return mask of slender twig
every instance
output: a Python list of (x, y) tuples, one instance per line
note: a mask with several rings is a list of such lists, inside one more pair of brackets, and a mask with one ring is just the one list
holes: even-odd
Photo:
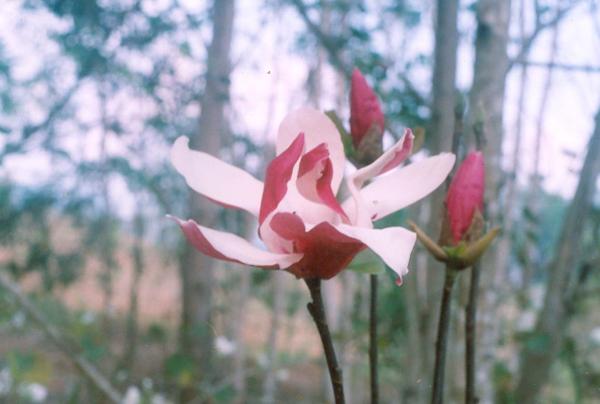
[(67, 337), (60, 332), (59, 330), (46, 320), (45, 316), (37, 309), (16, 283), (11, 280), (4, 272), (0, 271), (0, 286), (8, 292), (18, 304), (42, 330), (48, 338), (79, 370), (110, 402), (118, 404), (122, 402), (121, 394), (115, 389), (104, 375), (80, 353), (71, 348), (72, 344), (69, 343)]
[(431, 404), (443, 404), (444, 381), (445, 363), (447, 347), (448, 335), (450, 320), (451, 296), (457, 273), (454, 269), (446, 266), (445, 273), (445, 279), (440, 309), (438, 327), (438, 331), (435, 348), (435, 361), (433, 387)]
[(325, 313), (321, 292), (321, 279), (305, 279), (306, 283), (309, 289), (311, 295), (312, 301), (307, 304), (307, 308), (313, 319), (317, 327), (323, 346), (329, 372), (336, 404), (345, 404), (343, 384), (342, 370), (338, 363), (335, 353)]
[[(349, 80), (352, 74), (352, 66), (344, 61), (340, 54), (342, 48), (338, 40), (334, 37), (324, 33), (318, 25), (312, 21), (308, 15), (308, 9), (302, 0), (290, 0), (309, 30), (315, 37), (320, 44), (327, 52), (329, 56), (331, 64)], [(428, 102), (414, 86), (407, 76), (401, 74), (398, 78), (401, 80), (407, 91), (414, 95), (421, 104), (428, 106)], [(400, 137), (386, 124), (386, 129), (397, 139)]]
[(518, 53), (509, 63), (507, 67), (507, 74), (514, 65), (516, 61), (523, 60), (524, 58), (529, 52), (534, 43), (543, 31), (560, 23), (577, 4), (583, 2), (580, 0), (574, 0), (558, 10), (553, 18), (543, 23), (540, 18), (540, 7), (536, 5), (535, 27), (529, 36), (523, 40)]
[(545, 61), (518, 60), (514, 60), (513, 63), (515, 64), (532, 67), (538, 68), (549, 69), (554, 69), (566, 71), (570, 71), (586, 73), (600, 73), (600, 66), (592, 65), (580, 65), (564, 63), (560, 63), (551, 61), (543, 62)]
[(480, 272), (479, 264), (475, 264), (471, 269), (471, 277), (470, 282), (469, 297), (467, 305), (465, 309), (465, 336), (465, 362), (466, 384), (466, 389), (465, 404), (476, 404), (478, 400), (475, 390), (475, 375), (476, 363), (475, 359), (476, 347), (475, 343), (476, 339), (476, 320), (478, 293), (479, 286)]
[(377, 274), (372, 274), (370, 277), (370, 308), (369, 331), (369, 354), (370, 376), (371, 398), (371, 404), (377, 404), (379, 401), (378, 371), (377, 373), (378, 363), (377, 330), (377, 323), (378, 319), (377, 314), (378, 279)]

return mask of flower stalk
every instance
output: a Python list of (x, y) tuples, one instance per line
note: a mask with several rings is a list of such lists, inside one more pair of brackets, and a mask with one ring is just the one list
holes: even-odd
[(317, 278), (305, 279), (305, 281), (311, 294), (312, 302), (307, 303), (307, 308), (319, 332), (325, 355), (336, 404), (345, 404), (342, 370), (338, 363), (325, 313), (321, 291), (321, 280)]
[[(360, 169), (381, 157), (383, 153), (383, 134), (385, 127), (385, 119), (377, 96), (360, 71), (355, 68), (352, 74), (351, 84), (350, 103), (351, 114), (350, 119), (350, 133), (352, 141), (352, 153), (356, 166)], [(368, 352), (369, 358), (371, 404), (377, 404), (379, 400), (378, 371), (377, 322), (378, 274), (370, 274), (369, 322), (369, 348)]]
[(438, 325), (438, 330), (435, 347), (435, 360), (432, 397), (431, 404), (439, 404), (443, 403), (444, 380), (448, 335), (451, 313), (451, 296), (457, 274), (457, 270), (447, 266), (445, 272), (445, 278), (440, 309)]
[(475, 359), (476, 349), (475, 345), (476, 335), (476, 317), (480, 271), (479, 264), (471, 266), (471, 275), (468, 302), (465, 311), (465, 371), (466, 383), (465, 404), (476, 404), (478, 400), (475, 393)]
[(371, 399), (371, 404), (376, 404), (379, 402), (378, 369), (377, 323), (378, 321), (377, 310), (378, 288), (378, 275), (374, 274), (370, 274), (370, 307), (369, 330), (369, 355), (370, 377)]
[(451, 296), (456, 277), (464, 269), (472, 267), (468, 304), (466, 308), (466, 336), (465, 341), (466, 347), (465, 370), (467, 382), (466, 403), (472, 404), (476, 402), (474, 383), (475, 371), (475, 329), (477, 297), (479, 278), (479, 269), (475, 264), (491, 244), (501, 229), (496, 227), (483, 234), (484, 226), (483, 209), (485, 172), (482, 152), (470, 152), (460, 166), (449, 187), (445, 203), (445, 214), (439, 239), (437, 243), (414, 223), (409, 222), (418, 239), (435, 259), (445, 263), (445, 280), (440, 309), (436, 347), (434, 375), (431, 404), (443, 404), (445, 363), (451, 308)]

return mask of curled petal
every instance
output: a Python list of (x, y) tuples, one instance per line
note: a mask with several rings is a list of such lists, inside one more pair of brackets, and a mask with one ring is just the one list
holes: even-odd
[[(262, 224), (269, 214), (275, 210), (286, 194), (288, 188), (287, 184), (293, 175), (294, 166), (304, 151), (305, 137), (301, 131), (290, 145), (271, 161), (267, 168), (264, 188), (260, 206), (259, 223)], [(230, 187), (230, 184), (223, 184), (224, 187)]]
[[(364, 203), (363, 209), (365, 209), (372, 220), (378, 220), (409, 205), (426, 196), (442, 184), (452, 168), (456, 157), (450, 153), (442, 153), (396, 170), (384, 176), (379, 177), (359, 191)], [(349, 216), (353, 217), (357, 214), (354, 200), (351, 196), (342, 205)]]
[(401, 227), (390, 227), (383, 229), (373, 229), (350, 226), (341, 224), (336, 226), (336, 229), (347, 236), (357, 240), (363, 243), (376, 254), (380, 256), (385, 263), (400, 277), (404, 275), (408, 272), (407, 268), (411, 253), (416, 240), (416, 234)]
[(358, 170), (349, 177), (359, 188), (368, 180), (384, 173), (398, 166), (404, 162), (410, 154), (412, 150), (414, 139), (414, 135), (410, 129), (406, 129), (402, 138), (395, 145), (390, 148), (374, 162)]
[(199, 251), (211, 257), (226, 261), (234, 262), (247, 265), (265, 268), (286, 268), (298, 261), (302, 258), (302, 254), (278, 254), (262, 250), (256, 247), (244, 239), (236, 235), (204, 227), (199, 225), (194, 220), (189, 220), (185, 221), (175, 217), (170, 216), (168, 217), (176, 221), (180, 226), (188, 241)]
[(326, 144), (322, 143), (301, 157), (296, 185), (300, 193), (306, 198), (314, 202), (321, 203), (327, 206), (342, 217), (348, 223), (348, 217), (337, 200), (331, 188), (331, 184), (333, 173), (333, 169)]
[(271, 221), (271, 228), (281, 237), (287, 240), (292, 241), (301, 239), (306, 233), (304, 222), (295, 214), (287, 212), (282, 212), (274, 215), (273, 219)]
[(317, 110), (305, 107), (292, 112), (285, 117), (279, 128), (276, 144), (276, 150), (278, 155), (289, 146), (300, 131), (305, 134), (306, 149), (310, 150), (325, 142), (333, 168), (331, 186), (334, 194), (337, 192), (343, 176), (345, 165), (345, 157), (342, 142), (339, 134), (333, 122), (323, 113)]
[(258, 215), (263, 187), (263, 183), (248, 173), (236, 167), (226, 163), (206, 153), (189, 149), (189, 139), (185, 137), (179, 137), (171, 148), (171, 160), (177, 171), (183, 175), (188, 185), (197, 192), (216, 202), (229, 207), (234, 207), (246, 210), (256, 216)]
[(362, 227), (372, 227), (372, 216), (367, 203), (363, 196), (359, 191), (365, 182), (400, 165), (411, 154), (414, 138), (411, 129), (406, 129), (403, 138), (397, 142), (394, 146), (389, 149), (374, 162), (358, 170), (348, 177), (347, 184), (349, 190), (354, 201), (354, 213), (352, 223)]
[(410, 128), (407, 128), (403, 136), (390, 150), (391, 154), (388, 158), (388, 151), (381, 156), (382, 157), (372, 164), (376, 164), (381, 159), (385, 163), (378, 175), (382, 174), (392, 169), (397, 167), (401, 164), (408, 158), (412, 151), (415, 137)]

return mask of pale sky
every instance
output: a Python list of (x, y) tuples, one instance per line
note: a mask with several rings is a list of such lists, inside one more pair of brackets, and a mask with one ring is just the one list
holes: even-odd
[[(275, 135), (276, 127), (287, 111), (307, 103), (305, 85), (308, 68), (307, 61), (292, 51), (295, 34), (306, 28), (291, 6), (282, 8), (277, 17), (260, 10), (259, 1), (239, 0), (236, 17), (236, 31), (233, 58), (236, 67), (232, 77), (230, 117), (235, 130), (247, 133), (261, 141)], [(571, 197), (578, 178), (569, 170), (578, 168), (585, 151), (585, 146), (593, 127), (593, 117), (600, 104), (600, 73), (581, 73), (556, 70), (543, 124), (541, 168), (544, 179), (543, 186), (548, 191)], [(46, 39), (46, 30), (60, 28), (62, 24), (45, 13), (24, 18), (19, 11), (20, 0), (7, 0), (0, 2), (0, 38), (19, 78), (27, 78), (34, 75), (46, 61), (59, 54), (59, 49)], [(581, 4), (560, 25), (556, 62), (573, 65), (600, 66), (600, 14), (591, 15), (588, 4)], [(523, 184), (531, 171), (538, 110), (546, 69), (530, 68), (528, 77), (519, 181)], [(377, 38), (376, 43), (394, 49), (404, 43), (406, 54), (430, 53), (433, 47), (431, 8), (419, 28), (408, 33), (390, 23), (388, 38)], [(52, 162), (42, 153), (33, 151), (7, 160), (2, 172), (12, 178), (27, 183), (43, 181), (51, 173)], [(469, 88), (472, 74), (474, 22), (473, 14), (463, 11), (460, 20), (462, 35), (459, 51), (458, 86), (464, 90)], [(513, 69), (508, 78), (505, 108), (505, 160), (508, 165), (514, 139), (518, 89), (518, 69)], [(98, 155), (98, 134), (92, 130), (85, 135), (65, 137), (84, 158), (95, 159)], [(337, 82), (333, 69), (326, 67), (322, 81), (324, 95), (320, 106), (324, 109), (334, 107)], [(538, 62), (549, 61), (551, 34), (546, 31), (536, 42), (529, 59)], [(150, 107), (141, 101), (131, 106), (126, 93), (114, 108), (135, 120), (136, 114), (143, 115)], [(87, 95), (84, 87), (76, 99), (87, 106), (79, 114), (89, 114), (90, 123), (98, 115), (93, 95)], [(131, 207), (122, 203), (127, 192), (124, 184), (114, 183), (113, 198), (120, 200), (123, 216), (128, 216)], [(427, 93), (430, 71), (421, 70), (414, 73), (415, 86)], [(32, 102), (26, 109), (29, 121), (43, 117), (43, 109)], [(168, 1), (147, 1), (142, 4), (148, 12), (161, 9)], [(111, 139), (110, 152), (121, 154), (123, 149), (119, 139)], [(194, 67), (182, 65), (180, 75), (195, 75)], [(198, 112), (197, 105), (191, 105), (186, 113), (192, 116)], [(155, 158), (167, 158), (167, 150), (161, 150)], [(205, 29), (202, 34), (205, 41), (209, 39), (211, 30)], [(576, 153), (578, 161), (568, 156), (564, 151)], [(340, 111), (346, 120), (348, 111)], [(512, 34), (517, 34), (514, 20)], [(199, 3), (189, 0), (190, 7)], [(260, 18), (266, 16), (266, 25)]]

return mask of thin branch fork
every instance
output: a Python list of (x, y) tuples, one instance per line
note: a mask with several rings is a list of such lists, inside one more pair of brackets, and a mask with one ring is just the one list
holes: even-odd
[(46, 336), (79, 370), (105, 397), (110, 402), (117, 404), (122, 403), (122, 396), (112, 385), (108, 379), (91, 363), (81, 354), (71, 347), (72, 344), (68, 342), (68, 337), (62, 334), (59, 330), (46, 320), (44, 316), (34, 305), (15, 282), (8, 277), (4, 271), (0, 270), (0, 287), (7, 291), (11, 295), (15, 301), (40, 328)]
[(533, 61), (521, 59), (513, 59), (511, 63), (525, 66), (541, 68), (550, 69), (555, 69), (567, 71), (572, 71), (588, 73), (600, 73), (600, 66), (586, 65), (577, 65), (564, 63), (548, 62)]
[[(290, 0), (290, 3), (294, 6), (309, 30), (328, 53), (331, 62), (334, 67), (344, 75), (347, 80), (351, 80), (352, 70), (352, 66), (344, 62), (340, 54), (340, 49), (339, 45), (335, 39), (322, 31), (320, 27), (312, 21), (308, 15), (308, 9), (302, 0)], [(429, 105), (429, 103), (412, 84), (406, 76), (403, 75), (399, 77), (406, 89), (416, 96), (423, 105)], [(400, 138), (386, 123), (386, 129), (393, 135), (396, 140)]]
[(321, 279), (314, 278), (305, 280), (311, 294), (312, 302), (307, 303), (307, 308), (313, 319), (317, 327), (323, 346), (332, 385), (336, 404), (344, 404), (345, 400), (343, 386), (343, 381), (342, 370), (337, 360), (324, 309), (323, 301), (321, 291)]
[(509, 63), (507, 69), (507, 73), (513, 67), (516, 61), (523, 60), (528, 53), (536, 39), (543, 31), (560, 23), (566, 16), (582, 0), (572, 0), (569, 4), (558, 10), (553, 18), (546, 22), (542, 22), (540, 18), (540, 11), (541, 7), (536, 0), (535, 15), (535, 27), (530, 35), (524, 40), (518, 53)]

